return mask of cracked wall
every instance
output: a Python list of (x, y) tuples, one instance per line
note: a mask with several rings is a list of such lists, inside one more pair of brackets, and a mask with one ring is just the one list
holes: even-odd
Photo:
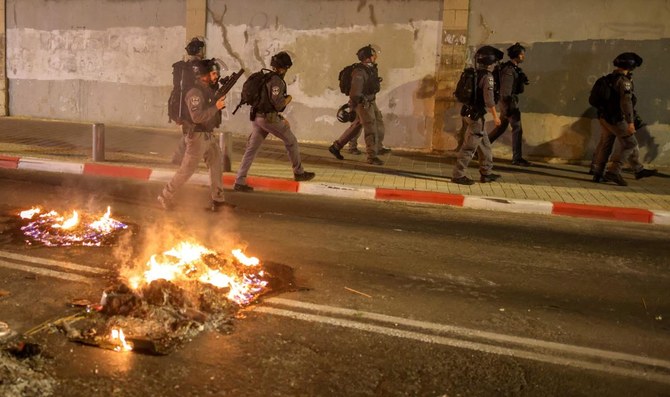
[[(485, 43), (504, 49), (518, 40), (528, 47), (528, 61), (523, 65), (532, 82), (521, 100), (527, 152), (531, 157), (557, 158), (568, 161), (589, 159), (599, 132), (586, 101), (593, 80), (611, 69), (611, 59), (621, 51), (637, 51), (646, 61), (634, 76), (640, 99), (639, 110), (650, 126), (639, 135), (645, 160), (658, 164), (670, 164), (670, 102), (663, 67), (668, 56), (669, 0), (649, 0), (636, 4), (632, 13), (629, 2), (621, 0), (580, 1), (518, 0), (513, 3), (484, 0), (146, 0), (98, 0), (93, 8), (88, 0), (6, 0), (6, 58), (10, 115), (162, 127), (175, 127), (167, 123), (166, 102), (171, 86), (171, 64), (182, 57), (188, 29), (205, 29), (208, 57), (219, 57), (228, 65), (229, 73), (243, 67), (249, 73), (269, 65), (271, 54), (284, 49), (294, 56), (294, 66), (286, 77), (294, 101), (285, 112), (300, 140), (330, 142), (347, 126), (336, 121), (336, 109), (347, 100), (338, 90), (337, 74), (342, 67), (355, 61), (355, 50), (369, 42), (382, 47), (379, 66), (384, 81), (378, 99), (387, 127), (387, 146), (445, 151), (455, 145), (454, 133), (459, 127), (458, 107), (451, 95), (458, 75), (477, 47)], [(241, 88), (240, 82), (229, 95), (223, 128), (237, 133), (249, 132), (247, 109), (232, 115)], [(495, 147), (498, 156), (509, 156), (510, 138), (507, 133)], [(204, 20), (193, 25), (186, 19), (192, 14)]]

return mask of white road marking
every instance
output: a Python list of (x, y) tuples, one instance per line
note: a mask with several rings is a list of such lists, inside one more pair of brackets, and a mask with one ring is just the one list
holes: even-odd
[(0, 251), (0, 257), (34, 263), (37, 264), (41, 264), (73, 270), (91, 273), (102, 274), (108, 273), (109, 271), (105, 269), (98, 268), (75, 264), (73, 263), (56, 261), (44, 258), (27, 256), (8, 252), (4, 251)]
[[(411, 320), (390, 316), (335, 307), (307, 303), (279, 298), (270, 298), (265, 303), (288, 306), (301, 309), (354, 317), (357, 321), (270, 307), (260, 306), (252, 310), (306, 321), (320, 323), (426, 342), (490, 353), (579, 368), (670, 384), (670, 361), (622, 353), (513, 336), (447, 325)], [(485, 343), (409, 330), (397, 329), (398, 325), (445, 333), (463, 337), (483, 339)], [(394, 324), (395, 328), (361, 322), (361, 319)], [(514, 347), (494, 346), (495, 343), (511, 343), (524, 346), (526, 350)], [(527, 349), (543, 349), (549, 351), (544, 352), (532, 351)]]
[(87, 277), (63, 272), (41, 268), (17, 264), (0, 260), (0, 267), (3, 267), (42, 275), (51, 277), (90, 284), (96, 281), (94, 279)]

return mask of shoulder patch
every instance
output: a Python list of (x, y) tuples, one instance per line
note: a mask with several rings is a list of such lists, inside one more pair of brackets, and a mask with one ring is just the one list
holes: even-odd
[(488, 76), (487, 79), (487, 83), (489, 87), (487, 88), (492, 89), (493, 89), (494, 85), (494, 77), (492, 76)]
[(623, 87), (626, 92), (627, 90), (627, 92), (632, 90), (632, 83), (629, 81), (624, 81), (623, 83)]
[(190, 105), (191, 107), (195, 107), (199, 106), (201, 102), (201, 98), (199, 96), (195, 95), (190, 98)]
[(279, 95), (280, 93), (280, 87), (278, 86), (273, 86), (272, 89), (272, 96), (275, 97)]

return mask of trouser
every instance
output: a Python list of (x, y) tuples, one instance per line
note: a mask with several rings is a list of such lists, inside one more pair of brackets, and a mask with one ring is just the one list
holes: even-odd
[(523, 132), (521, 120), (521, 114), (519, 109), (508, 110), (503, 108), (502, 110), (503, 114), (500, 126), (495, 127), (488, 135), (489, 140), (492, 144), (496, 140), (506, 131), (508, 126), (511, 126), (512, 130), (512, 146), (513, 154), (512, 161), (518, 161), (522, 160), (522, 140)]
[(222, 173), (220, 153), (220, 149), (216, 140), (211, 132), (191, 132), (184, 135), (185, 149), (184, 157), (179, 168), (163, 190), (162, 194), (166, 199), (171, 200), (179, 188), (187, 182), (197, 169), (201, 158), (204, 160), (209, 170), (210, 184), (210, 195), (212, 200), (217, 201), (224, 201), (224, 195), (222, 179)]
[(459, 151), (463, 144), (466, 130), (467, 130), (468, 124), (466, 120), (465, 121), (466, 117), (461, 117), (462, 123), (460, 128), (458, 132), (457, 133), (457, 145), (455, 149), (455, 151)]
[(462, 118), (468, 125), (464, 138), (463, 144), (458, 153), (452, 176), (455, 178), (460, 178), (466, 175), (466, 170), (473, 156), (475, 151), (478, 151), (479, 171), (481, 175), (490, 175), (493, 167), (492, 160), (491, 145), (487, 135), (484, 131), (484, 117), (474, 120), (468, 117)]
[[(612, 134), (608, 134), (604, 137), (602, 131), (603, 127), (601, 125), (601, 133), (593, 154), (591, 163), (590, 168), (593, 173), (595, 173), (596, 169), (601, 170), (605, 169), (607, 161), (609, 159), (616, 141), (616, 135)], [(603, 159), (601, 163), (597, 167), (596, 163), (599, 156)]]
[(248, 172), (257, 153), (268, 134), (271, 134), (280, 139), (284, 144), (293, 169), (293, 174), (302, 174), (304, 170), (301, 163), (301, 158), (297, 139), (291, 130), (289, 122), (280, 115), (275, 113), (271, 113), (264, 115), (257, 115), (252, 123), (252, 131), (248, 138), (246, 148), (239, 167), (236, 179), (236, 184), (246, 184), (246, 179)]
[(356, 106), (357, 120), (359, 120), (363, 128), (364, 139), (365, 141), (367, 158), (370, 159), (376, 158), (382, 144), (385, 133), (385, 129), (383, 121), (383, 117), (374, 100), (370, 101), (366, 101)]
[(600, 117), (601, 133), (600, 140), (597, 146), (599, 150), (596, 155), (593, 170), (595, 174), (602, 174), (605, 165), (608, 159), (610, 147), (608, 143), (614, 137), (618, 142), (611, 156), (607, 171), (618, 175), (621, 171), (624, 161), (627, 161), (634, 172), (638, 172), (644, 168), (639, 161), (639, 147), (635, 135), (628, 132), (628, 124), (623, 120), (612, 125)]
[(334, 143), (336, 148), (341, 149), (348, 143), (349, 150), (355, 150), (358, 146), (358, 138), (360, 137), (363, 127), (358, 117), (357, 117), (343, 133)]
[(181, 164), (182, 161), (186, 150), (186, 135), (182, 134), (178, 143), (178, 145), (174, 152), (172, 156), (172, 160), (171, 160), (173, 164)]

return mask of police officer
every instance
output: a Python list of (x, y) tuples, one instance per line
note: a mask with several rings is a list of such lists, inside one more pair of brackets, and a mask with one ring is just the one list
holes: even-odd
[[(352, 72), (349, 106), (356, 111), (357, 118), (363, 128), (366, 146), (367, 162), (374, 165), (383, 165), (383, 161), (377, 155), (390, 152), (390, 149), (384, 147), (383, 142), (385, 131), (382, 115), (375, 102), (376, 95), (380, 90), (380, 81), (376, 61), (378, 57), (378, 52), (371, 44), (357, 50), (357, 56), (360, 62), (360, 67), (355, 67)], [(359, 133), (358, 126), (355, 121), (329, 148), (330, 153), (339, 159), (344, 159), (339, 151)]]
[(281, 140), (284, 144), (292, 165), (295, 181), (307, 181), (315, 178), (315, 173), (306, 171), (303, 168), (297, 139), (291, 130), (289, 122), (280, 114), (292, 100), (291, 96), (287, 94), (287, 88), (284, 78), (287, 71), (292, 65), (292, 60), (289, 54), (283, 51), (272, 56), (270, 64), (273, 70), (265, 85), (265, 89), (261, 96), (261, 101), (258, 106), (251, 109), (252, 131), (248, 138), (245, 152), (241, 161), (234, 186), (234, 190), (244, 192), (254, 191), (252, 187), (246, 184), (247, 174), (257, 153), (268, 134), (272, 134)]
[[(635, 134), (636, 130), (635, 121), (635, 106), (636, 100), (631, 73), (635, 68), (641, 66), (643, 59), (638, 55), (631, 52), (626, 52), (617, 56), (613, 62), (615, 69), (612, 74), (613, 94), (604, 109), (598, 109), (599, 122), (601, 126), (601, 133), (593, 168), (593, 182), (610, 181), (620, 186), (627, 186), (627, 182), (623, 179), (621, 172), (623, 161), (628, 161), (633, 171), (636, 179), (657, 175), (657, 170), (645, 169), (639, 161), (639, 147)], [(605, 165), (608, 159), (613, 137), (616, 137), (618, 144), (611, 156), (610, 162), (605, 171)]]
[(210, 183), (210, 210), (215, 211), (220, 207), (225, 205), (233, 206), (225, 202), (222, 181), (222, 175), (220, 151), (217, 141), (213, 136), (213, 128), (220, 119), (218, 116), (221, 109), (225, 107), (225, 96), (214, 102), (210, 71), (211, 67), (209, 61), (201, 60), (193, 63), (193, 73), (196, 79), (194, 86), (186, 93), (185, 104), (191, 119), (182, 124), (182, 131), (184, 136), (186, 148), (184, 157), (176, 173), (157, 198), (161, 206), (168, 211), (172, 206), (173, 198), (179, 188), (187, 182), (197, 169), (199, 160), (203, 157), (209, 169)]
[[(180, 94), (183, 98), (193, 84), (195, 78), (192, 71), (194, 63), (204, 59), (205, 43), (201, 37), (193, 37), (189, 43), (185, 46), (186, 54), (183, 59), (177, 62), (172, 65), (173, 71), (173, 87), (180, 87)], [(172, 156), (171, 162), (175, 165), (180, 165), (182, 161), (186, 147), (184, 136), (182, 136)], [(188, 113), (184, 107), (181, 112)]]
[(529, 166), (532, 164), (522, 157), (522, 141), (523, 131), (521, 121), (521, 114), (519, 108), (519, 94), (524, 93), (524, 88), (528, 83), (528, 79), (525, 74), (519, 66), (525, 59), (525, 49), (520, 43), (515, 43), (506, 50), (510, 60), (502, 65), (500, 69), (500, 95), (501, 125), (496, 127), (488, 134), (489, 140), (493, 144), (506, 130), (510, 124), (512, 128), (512, 147), (513, 153), (512, 164), (519, 166)]
[(483, 46), (475, 54), (475, 59), (477, 70), (477, 86), (475, 103), (464, 111), (464, 120), (468, 125), (462, 146), (458, 153), (452, 176), (452, 182), (465, 185), (471, 185), (475, 182), (466, 176), (466, 170), (476, 150), (478, 150), (478, 155), (480, 178), (480, 183), (493, 182), (501, 176), (492, 173), (492, 156), (490, 144), (488, 137), (484, 130), (484, 116), (487, 110), (492, 114), (495, 125), (498, 126), (502, 123), (496, 111), (494, 94), (495, 82), (492, 73), (495, 65), (503, 56), (502, 51), (490, 46)]

